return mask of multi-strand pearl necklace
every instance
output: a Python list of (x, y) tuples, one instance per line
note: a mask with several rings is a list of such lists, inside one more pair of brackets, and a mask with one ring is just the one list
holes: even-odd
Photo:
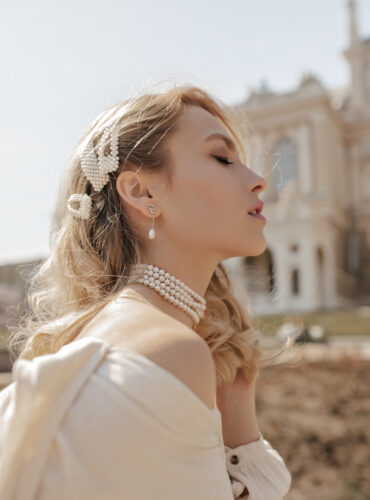
[(204, 316), (206, 308), (206, 300), (180, 280), (163, 269), (149, 264), (138, 264), (131, 267), (132, 273), (127, 283), (140, 283), (150, 287), (157, 292), (164, 298), (191, 316), (195, 324), (199, 323), (200, 319)]

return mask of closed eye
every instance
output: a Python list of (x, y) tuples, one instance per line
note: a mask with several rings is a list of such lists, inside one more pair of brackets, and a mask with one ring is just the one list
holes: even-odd
[(212, 156), (215, 158), (219, 161), (224, 164), (229, 164), (227, 165), (234, 163), (232, 162), (231, 162), (226, 158), (218, 156)]

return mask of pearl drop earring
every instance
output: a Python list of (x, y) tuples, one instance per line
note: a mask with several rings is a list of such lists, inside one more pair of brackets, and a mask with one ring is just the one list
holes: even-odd
[(152, 225), (149, 231), (149, 239), (153, 239), (155, 238), (154, 221), (154, 213), (155, 207), (152, 205), (150, 205), (149, 208), (150, 213), (153, 215), (152, 224)]

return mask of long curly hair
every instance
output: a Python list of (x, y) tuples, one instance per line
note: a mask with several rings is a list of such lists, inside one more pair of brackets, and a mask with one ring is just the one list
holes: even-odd
[[(246, 119), (236, 110), (226, 105), (208, 92), (196, 86), (176, 84), (160, 92), (139, 93), (104, 110), (85, 130), (70, 157), (61, 175), (57, 200), (52, 217), (49, 240), (51, 251), (49, 257), (37, 264), (26, 279), (26, 308), (16, 327), (9, 328), (8, 346), (11, 356), (26, 359), (55, 352), (75, 339), (81, 330), (108, 302), (112, 300), (127, 286), (131, 266), (142, 263), (146, 243), (136, 234), (125, 213), (116, 186), (116, 177), (124, 170), (141, 168), (147, 171), (163, 172), (171, 184), (171, 171), (165, 140), (174, 132), (187, 104), (199, 106), (218, 118), (235, 139), (243, 161), (247, 164), (244, 144), (250, 134)], [(207, 343), (214, 358), (218, 382), (231, 383), (240, 367), (248, 380), (253, 379), (260, 369), (288, 363), (294, 358), (295, 347), (291, 338), (282, 346), (272, 349), (263, 349), (260, 343), (260, 332), (252, 326), (251, 316), (246, 308), (234, 295), (230, 278), (224, 265), (220, 263), (214, 271), (205, 295), (207, 306), (206, 314), (194, 329)], [(119, 125), (119, 169), (109, 174), (109, 181), (100, 192), (95, 192), (81, 169), (81, 145), (88, 141), (95, 145), (102, 140), (104, 125), (117, 117)], [(82, 221), (72, 216), (67, 207), (67, 201), (72, 193), (89, 194), (92, 199), (91, 217)], [(103, 149), (105, 154), (110, 145), (108, 140)]]

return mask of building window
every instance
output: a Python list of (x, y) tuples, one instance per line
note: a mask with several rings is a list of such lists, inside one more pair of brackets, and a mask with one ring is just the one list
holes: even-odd
[(290, 182), (298, 179), (297, 154), (297, 149), (294, 142), (289, 138), (284, 138), (279, 140), (272, 150), (270, 159), (273, 179), (273, 189), (277, 192)]
[(299, 279), (299, 270), (297, 269), (293, 269), (291, 276), (291, 291), (293, 295), (298, 295), (299, 293), (299, 286), (300, 288)]

